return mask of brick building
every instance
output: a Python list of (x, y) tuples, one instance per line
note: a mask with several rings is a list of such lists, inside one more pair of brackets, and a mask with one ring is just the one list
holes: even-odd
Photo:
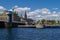
[[(8, 19), (8, 15), (6, 14), (7, 12), (5, 10), (4, 12), (0, 14), (0, 20), (7, 21)], [(16, 12), (12, 12), (12, 21), (20, 21), (20, 19), (17, 13)]]
[(4, 12), (0, 14), (0, 20), (5, 21), (7, 21), (7, 15), (5, 10)]

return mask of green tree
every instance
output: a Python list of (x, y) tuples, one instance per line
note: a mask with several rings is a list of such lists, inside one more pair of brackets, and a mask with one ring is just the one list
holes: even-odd
[(56, 24), (56, 20), (51, 20), (52, 25), (53, 24)]
[(45, 20), (46, 19), (42, 19), (41, 21), (43, 25), (45, 21)]

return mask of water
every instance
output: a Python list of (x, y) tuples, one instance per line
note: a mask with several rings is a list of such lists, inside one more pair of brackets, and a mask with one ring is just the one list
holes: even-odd
[(0, 40), (60, 40), (60, 28), (47, 28), (43, 29), (31, 28), (15, 28), (9, 29), (4, 28), (0, 29)]

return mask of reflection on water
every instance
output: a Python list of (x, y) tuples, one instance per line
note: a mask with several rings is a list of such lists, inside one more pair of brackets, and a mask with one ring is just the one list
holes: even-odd
[(60, 40), (60, 28), (49, 28), (43, 29), (31, 28), (13, 28), (9, 29), (4, 28), (0, 29), (0, 40)]
[(14, 40), (13, 37), (12, 33), (12, 29), (10, 28), (8, 28), (7, 31), (7, 37), (6, 35), (7, 39), (5, 40)]

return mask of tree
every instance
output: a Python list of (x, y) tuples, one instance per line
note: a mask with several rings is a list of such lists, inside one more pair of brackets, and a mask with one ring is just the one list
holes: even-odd
[(56, 20), (51, 20), (52, 25), (53, 24), (56, 24)]
[(43, 25), (45, 21), (45, 20), (46, 19), (42, 19), (41, 21)]

